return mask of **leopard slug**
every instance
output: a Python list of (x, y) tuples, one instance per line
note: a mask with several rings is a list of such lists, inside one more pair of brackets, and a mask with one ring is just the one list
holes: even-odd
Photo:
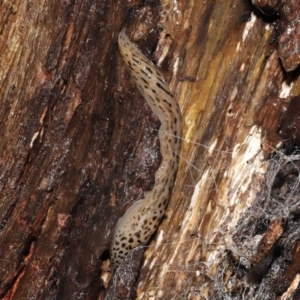
[(143, 198), (131, 205), (124, 215), (118, 220), (114, 234), (111, 249), (111, 261), (113, 266), (117, 267), (125, 256), (133, 249), (139, 245), (148, 243), (152, 235), (156, 230), (165, 212), (173, 187), (178, 166), (180, 146), (180, 139), (182, 128), (182, 122), (180, 109), (161, 73), (146, 56), (142, 54), (136, 46), (131, 42), (123, 29), (120, 33), (118, 39), (119, 48), (127, 68), (131, 76), (135, 82), (140, 92), (154, 113), (159, 119), (161, 123), (159, 131), (160, 150), (162, 158), (161, 164), (155, 174), (155, 183), (153, 189), (144, 193)]

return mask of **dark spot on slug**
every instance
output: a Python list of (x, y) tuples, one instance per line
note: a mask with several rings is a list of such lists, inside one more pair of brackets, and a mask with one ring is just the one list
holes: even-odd
[(165, 99), (162, 100), (170, 106), (168, 107), (172, 107), (171, 103), (170, 103)]
[(162, 111), (164, 111), (165, 113), (165, 111), (161, 106), (160, 104), (159, 107)]
[(141, 72), (150, 79), (151, 79), (151, 76), (142, 69), (141, 68)]
[(172, 97), (174, 96), (167, 90), (159, 83), (157, 82), (156, 84), (158, 88), (162, 89), (164, 92)]
[(152, 74), (153, 74), (152, 70), (150, 68), (146, 66), (145, 68)]
[(148, 84), (148, 81), (146, 80), (142, 77), (141, 76), (141, 80), (147, 84)]
[(135, 59), (134, 57), (136, 56), (133, 54), (133, 61), (134, 61), (139, 65), (141, 65), (140, 61)]

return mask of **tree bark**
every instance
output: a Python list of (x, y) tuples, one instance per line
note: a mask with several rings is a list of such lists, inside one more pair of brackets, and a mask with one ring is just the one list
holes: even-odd
[[(278, 56), (276, 36), (277, 31), (272, 18), (266, 17), (247, 1), (149, 1), (51, 1), (3, 2), (1, 6), (0, 39), (1, 75), (0, 130), (1, 134), (0, 153), (0, 296), (4, 299), (203, 299), (297, 299), (299, 276), (299, 157), (295, 150), (299, 144), (299, 106), (298, 102), (299, 86), (298, 69), (285, 73)], [(117, 220), (134, 201), (154, 184), (154, 174), (160, 163), (158, 135), (159, 122), (137, 90), (125, 68), (117, 47), (117, 35), (125, 25), (129, 36), (145, 54), (159, 65), (177, 98), (183, 114), (184, 126), (180, 164), (175, 185), (166, 216), (143, 256), (144, 249), (138, 249), (114, 274), (109, 271), (109, 247)]]

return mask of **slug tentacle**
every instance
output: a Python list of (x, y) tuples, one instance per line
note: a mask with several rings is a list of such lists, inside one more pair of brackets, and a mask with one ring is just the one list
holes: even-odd
[(134, 203), (118, 221), (114, 233), (111, 249), (111, 258), (112, 264), (116, 267), (129, 252), (140, 244), (147, 244), (150, 238), (157, 228), (165, 212), (172, 190), (178, 166), (178, 154), (180, 150), (180, 139), (182, 128), (182, 123), (180, 109), (161, 73), (151, 62), (146, 56), (141, 53), (133, 43), (131, 43), (124, 30), (120, 32), (118, 40), (119, 48), (128, 70), (131, 76), (134, 80), (140, 92), (159, 119), (161, 123), (159, 132), (160, 150), (162, 157), (161, 163), (155, 174), (155, 184), (152, 190), (144, 193), (144, 198)]

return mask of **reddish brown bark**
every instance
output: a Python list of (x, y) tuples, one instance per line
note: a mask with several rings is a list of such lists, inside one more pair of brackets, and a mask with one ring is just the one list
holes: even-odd
[(147, 37), (153, 46), (155, 35), (146, 33), (155, 21), (156, 2), (138, 9), (137, 3), (131, 7), (120, 1), (59, 1), (33, 2), (21, 1), (14, 4), (7, 2), (1, 6), (1, 77), (0, 130), (1, 135), (0, 150), (1, 193), (0, 212), (1, 235), (0, 240), (0, 296), (9, 299), (76, 299), (97, 299), (104, 286), (100, 276), (102, 261), (108, 258), (108, 249), (116, 220), (122, 213), (123, 207), (121, 203), (132, 202), (144, 187), (149, 188), (153, 182), (153, 174), (159, 162), (157, 136), (157, 121), (129, 79), (117, 49), (117, 35), (127, 21), (135, 17), (135, 22), (143, 24), (148, 21), (143, 40)]
[[(299, 143), (299, 126), (298, 97), (300, 84), (297, 70), (287, 73), (282, 66), (289, 70), (298, 65), (298, 56), (289, 56), (286, 45), (295, 45), (299, 38), (296, 30), (294, 36), (284, 36), (290, 22), (296, 22), (297, 14), (290, 17), (286, 8), (293, 7), (295, 1), (286, 1), (283, 9), (277, 1), (265, 1), (268, 12), (275, 10), (276, 19), (263, 16), (250, 2), (237, 0), (223, 1), (159, 1), (53, 1), (43, 3), (35, 1), (3, 2), (0, 9), (0, 83), (0, 296), (4, 299), (96, 299), (112, 298), (165, 299), (194, 299), (232, 297), (267, 299), (297, 299), (299, 239), (299, 159), (295, 150)], [(115, 224), (124, 211), (142, 192), (154, 184), (154, 174), (160, 162), (158, 134), (159, 123), (146, 104), (127, 74), (117, 47), (117, 35), (125, 25), (128, 29), (128, 34), (147, 56), (159, 63), (183, 111), (184, 129), (180, 167), (173, 195), (165, 218), (144, 257), (142, 250), (113, 275), (109, 270), (109, 247)], [(285, 154), (279, 151), (285, 146)]]

